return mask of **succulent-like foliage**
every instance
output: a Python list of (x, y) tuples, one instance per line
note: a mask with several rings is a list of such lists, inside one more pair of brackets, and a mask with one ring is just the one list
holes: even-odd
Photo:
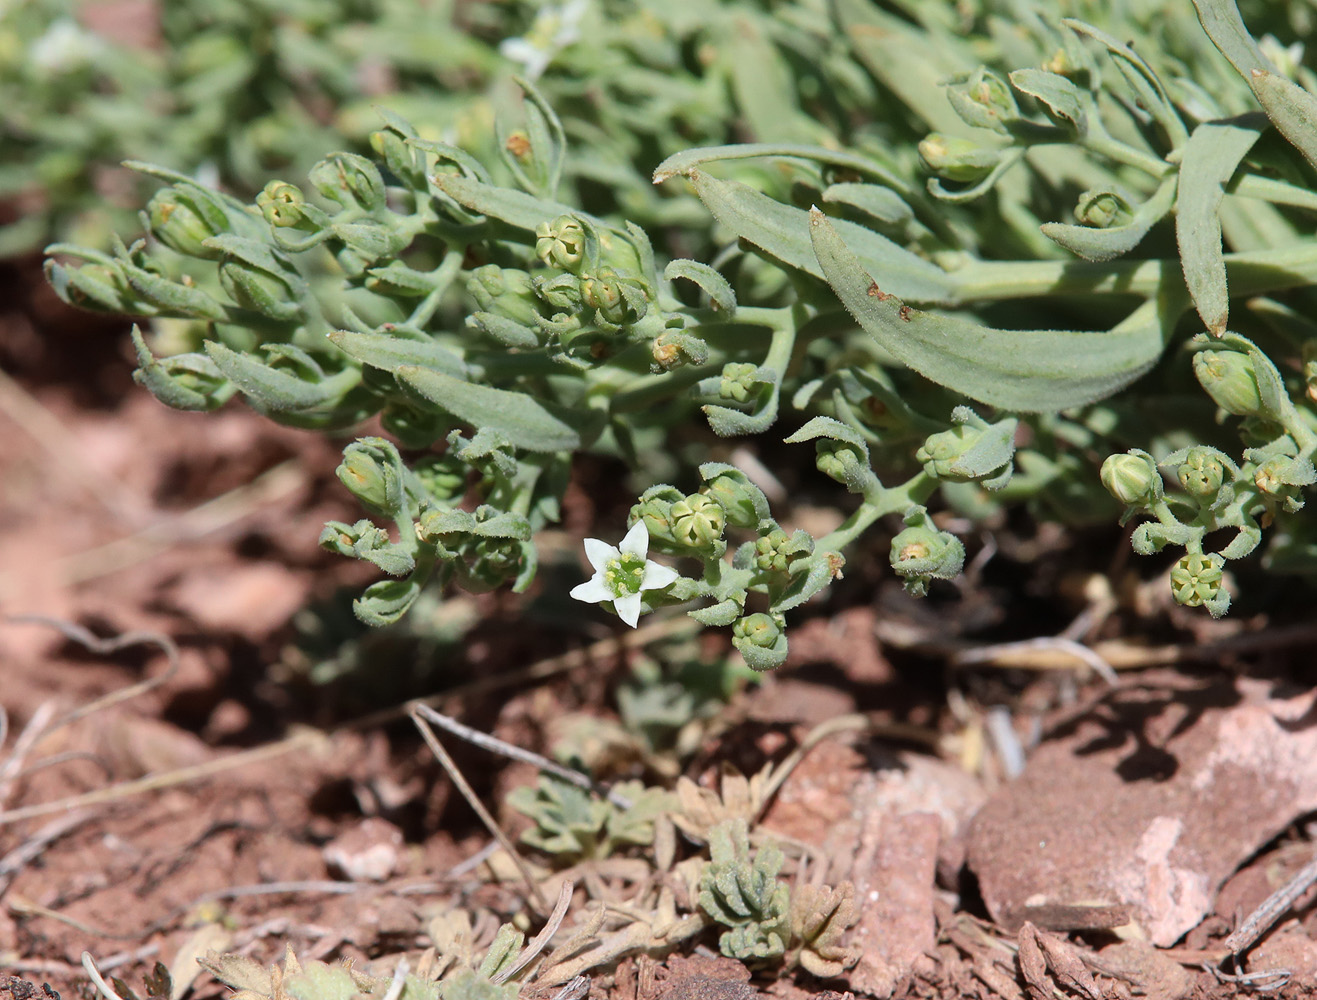
[[(604, 799), (557, 776), (545, 773), (535, 787), (525, 786), (516, 789), (507, 796), (508, 804), (535, 822), (521, 837), (525, 842), (567, 863), (605, 858), (624, 846), (647, 846), (653, 842), (655, 819), (672, 805), (671, 795), (660, 788), (647, 787), (637, 781), (619, 783), (613, 789), (613, 798)], [(614, 800), (619, 798), (629, 802), (626, 808), (619, 807)]]
[(810, 973), (821, 978), (838, 976), (858, 960), (861, 952), (859, 946), (846, 946), (842, 939), (859, 915), (854, 886), (849, 882), (843, 882), (835, 888), (813, 884), (795, 885), (791, 891), (790, 908), (791, 950), (788, 955), (788, 962), (797, 963)]
[(729, 928), (719, 938), (721, 950), (725, 955), (749, 962), (761, 962), (778, 958), (785, 953), (790, 934), (789, 908), (790, 890), (778, 877), (785, 859), (780, 849), (770, 843), (751, 853), (747, 823), (740, 818), (718, 824), (709, 831), (710, 861), (701, 879), (698, 903), (701, 909), (717, 922)]

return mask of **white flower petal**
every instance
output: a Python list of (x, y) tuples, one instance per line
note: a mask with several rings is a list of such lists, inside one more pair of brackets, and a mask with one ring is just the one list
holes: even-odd
[(584, 543), (587, 557), (594, 570), (601, 572), (610, 559), (620, 558), (620, 551), (615, 547), (595, 538), (585, 538)]
[(614, 607), (617, 615), (620, 619), (633, 628), (637, 627), (638, 621), (641, 611), (642, 595), (638, 592), (614, 600)]
[(601, 574), (597, 574), (588, 581), (578, 585), (570, 591), (570, 596), (575, 599), (590, 603), (597, 603), (614, 599), (615, 595), (604, 583)]
[(648, 529), (641, 519), (630, 529), (619, 547), (620, 552), (643, 560), (647, 554), (649, 539)]
[(646, 561), (644, 575), (640, 586), (641, 590), (653, 590), (665, 588), (674, 582), (679, 578), (679, 573), (673, 568), (651, 561)]

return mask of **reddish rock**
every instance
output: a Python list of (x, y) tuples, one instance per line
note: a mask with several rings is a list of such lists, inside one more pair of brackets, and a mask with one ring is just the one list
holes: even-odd
[(1051, 929), (1071, 929), (1096, 912), (1116, 922), (1126, 909), (1157, 946), (1170, 946), (1211, 912), (1217, 891), (1239, 865), (1303, 813), (1317, 809), (1317, 726), (1313, 726), (1317, 691), (1278, 695), (1272, 685), (1247, 679), (1225, 679), (1190, 688), (1173, 674), (1162, 688), (1121, 688), (1063, 728), (1036, 751), (1019, 780), (999, 791), (977, 814), (969, 835), (967, 856), (993, 918), (1012, 928), (1027, 920)]

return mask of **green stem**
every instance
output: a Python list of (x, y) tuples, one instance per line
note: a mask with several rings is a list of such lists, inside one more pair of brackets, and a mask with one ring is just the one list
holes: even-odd
[(1225, 187), (1226, 193), (1262, 200), (1274, 204), (1317, 210), (1317, 193), (1280, 180), (1246, 173), (1236, 175)]
[(1116, 162), (1136, 168), (1160, 179), (1176, 168), (1164, 160), (1135, 148), (1113, 138), (1103, 130), (1091, 128), (1081, 144), (1090, 151)]
[(435, 279), (435, 286), (431, 292), (426, 295), (413, 311), (409, 318), (409, 323), (424, 329), (432, 318), (440, 303), (460, 271), (467, 247), (463, 246), (459, 249), (455, 247), (449, 249), (439, 266), (431, 272)]
[[(976, 261), (953, 273), (956, 295), (952, 307), (976, 301), (992, 301), (1034, 296), (1064, 296), (1123, 293), (1147, 297), (1158, 292), (1167, 280), (1183, 283), (1178, 259), (1126, 260), (1108, 262), (1070, 261), (1004, 262)], [(1317, 241), (1295, 246), (1230, 254), (1225, 256), (1231, 298), (1249, 297), (1317, 283)]]
[(837, 528), (816, 541), (815, 552), (840, 551), (850, 544), (880, 518), (889, 514), (898, 514), (915, 505), (925, 502), (937, 487), (937, 482), (921, 471), (901, 486), (891, 488), (879, 487), (866, 497), (862, 505)]

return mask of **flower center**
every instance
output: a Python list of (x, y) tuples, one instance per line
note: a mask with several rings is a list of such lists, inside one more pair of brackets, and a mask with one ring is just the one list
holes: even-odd
[(640, 592), (645, 570), (645, 559), (623, 553), (618, 557), (609, 559), (605, 566), (604, 578), (606, 585), (616, 597), (629, 596)]

